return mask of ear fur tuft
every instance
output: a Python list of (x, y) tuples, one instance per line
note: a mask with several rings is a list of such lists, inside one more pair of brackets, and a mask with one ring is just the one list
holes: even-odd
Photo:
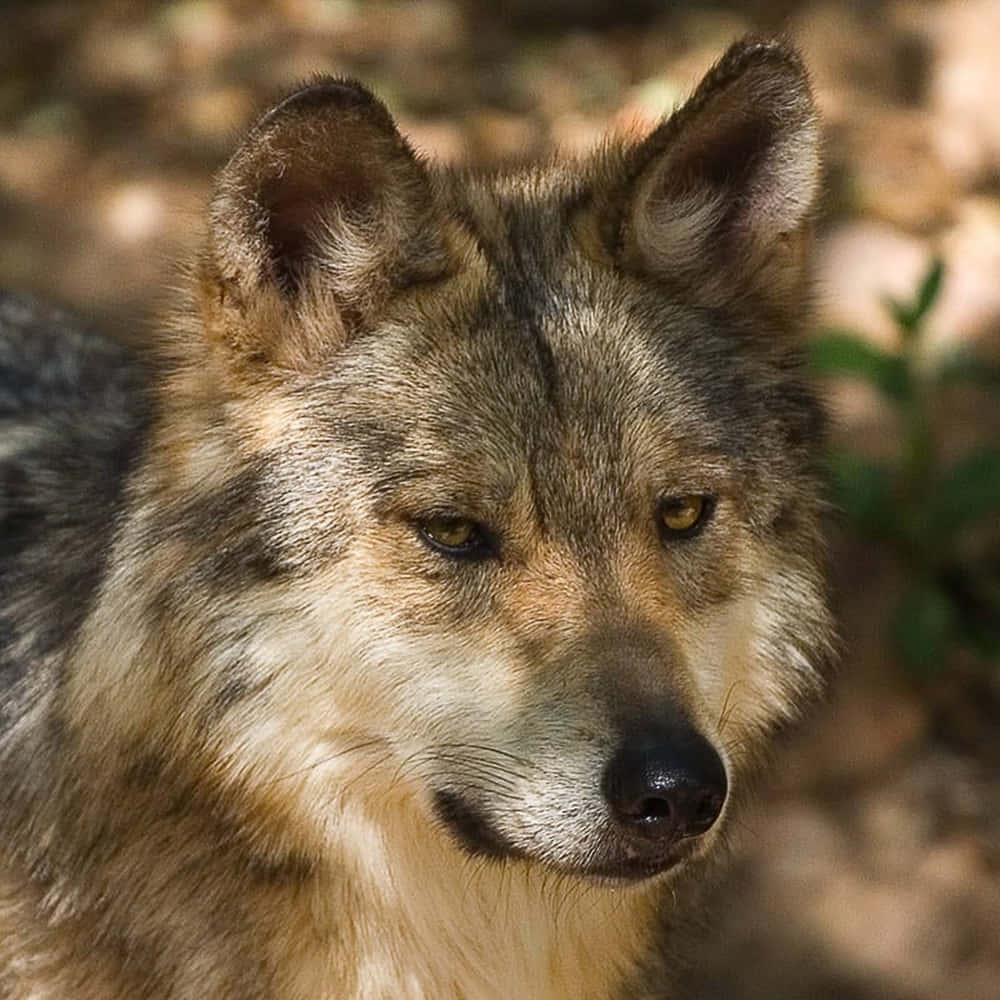
[(370, 323), (387, 300), (401, 289), (444, 273), (449, 265), (442, 225), (424, 166), (403, 139), (384, 105), (358, 82), (322, 77), (279, 103), (259, 119), (218, 177), (209, 213), (209, 239), (203, 266), (203, 279), (228, 309), (223, 336), (241, 352), (283, 363), (307, 364), (310, 357), (326, 354)]
[(782, 43), (749, 38), (735, 44), (703, 79), (689, 100), (628, 155), (616, 240), (617, 258), (629, 269), (696, 288), (706, 303), (723, 299), (742, 283), (756, 282), (758, 291), (780, 299), (802, 280), (801, 235), (807, 228), (819, 188), (819, 124), (805, 68), (795, 51)]

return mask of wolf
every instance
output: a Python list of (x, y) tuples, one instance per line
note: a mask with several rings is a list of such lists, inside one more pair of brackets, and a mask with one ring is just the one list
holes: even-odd
[(807, 248), (819, 183), (819, 124), (805, 68), (785, 43), (749, 38), (732, 46), (680, 109), (645, 136), (616, 137), (588, 156), (470, 174), (433, 166), (414, 153), (382, 104), (358, 82), (319, 77), (264, 114), (218, 175), (199, 256), (153, 350), (125, 349), (27, 298), (3, 297), (0, 314), (0, 992), (4, 1000), (632, 1000), (669, 997), (734, 825), (780, 728), (819, 692), (834, 643), (824, 572), (822, 462), (824, 417), (802, 362), (810, 289)]

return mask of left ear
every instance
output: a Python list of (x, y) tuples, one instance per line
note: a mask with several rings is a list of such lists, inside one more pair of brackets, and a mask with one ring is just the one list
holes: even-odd
[(443, 215), (436, 202), (427, 170), (399, 133), (389, 113), (379, 100), (357, 82), (323, 78), (289, 96), (257, 122), (217, 177), (201, 271), (206, 331), (226, 348), (226, 357), (243, 370), (307, 369), (322, 362), (374, 324), (392, 298), (415, 285), (437, 279), (453, 268)]
[(617, 257), (625, 268), (667, 280), (681, 282), (709, 305), (750, 289), (779, 305), (800, 289), (804, 279), (804, 247), (819, 186), (820, 164), (820, 128), (804, 65), (793, 49), (776, 42), (747, 39), (735, 44), (702, 81), (691, 98), (628, 155), (628, 177), (617, 239)]

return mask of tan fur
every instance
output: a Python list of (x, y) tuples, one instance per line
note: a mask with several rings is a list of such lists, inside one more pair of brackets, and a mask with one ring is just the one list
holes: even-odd
[[(31, 653), (1, 668), (17, 674), (0, 759), (10, 807), (0, 821), (0, 987), (1, 1000), (660, 1000), (668, 995), (703, 884), (710, 880), (775, 731), (817, 693), (833, 641), (823, 575), (817, 456), (823, 419), (799, 372), (808, 224), (817, 178), (817, 124), (799, 59), (779, 44), (748, 41), (734, 47), (682, 111), (645, 139), (610, 144), (589, 158), (471, 177), (438, 170), (416, 158), (380, 103), (356, 83), (320, 79), (262, 117), (218, 178), (204, 247), (152, 378), (150, 423), (127, 470), (96, 468), (123, 481), (114, 510), (74, 511), (80, 473), (73, 455), (62, 502), (78, 530), (69, 557), (89, 561), (88, 535), (99, 533), (101, 563), (71, 635), (53, 640), (38, 623), (75, 610), (28, 577), (27, 597), (0, 603), (0, 620)], [(663, 530), (664, 503), (687, 494), (704, 498), (705, 519), (683, 538)], [(440, 518), (470, 522), (475, 545), (459, 550), (438, 544), (427, 526)], [(7, 438), (10, 462), (53, 435), (27, 421)], [(52, 540), (29, 538), (18, 573), (63, 557)]]

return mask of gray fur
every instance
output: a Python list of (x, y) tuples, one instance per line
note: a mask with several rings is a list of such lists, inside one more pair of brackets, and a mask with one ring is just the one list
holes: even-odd
[[(0, 299), (0, 877), (0, 997), (284, 1000), (453, 996), (478, 1000), (527, 991), (541, 1000), (667, 997), (703, 885), (725, 853), (726, 835), (778, 728), (818, 692), (833, 640), (824, 582), (819, 461), (825, 421), (802, 368), (808, 276), (801, 258), (816, 188), (817, 124), (803, 67), (787, 47), (750, 40), (732, 48), (682, 111), (641, 142), (611, 144), (587, 158), (468, 176), (420, 162), (375, 97), (353, 82), (318, 80), (261, 118), (219, 177), (188, 299), (165, 328), (155, 369), (28, 300)], [(629, 875), (633, 848), (600, 799), (602, 770), (627, 735), (677, 719), (714, 742), (728, 769), (729, 804), (710, 834), (678, 844), (656, 879)], [(441, 516), (475, 521), (484, 545), (470, 555), (441, 555), (425, 528)], [(708, 497), (705, 520), (689, 538), (664, 535), (660, 507), (678, 494)], [(503, 910), (538, 927), (537, 950), (493, 918)]]
[(124, 481), (142, 447), (149, 412), (144, 373), (123, 347), (85, 332), (65, 313), (8, 293), (0, 295), (0, 732), (22, 698), (24, 685), (40, 678), (27, 676), (32, 664), (56, 664), (85, 615), (99, 584), (121, 508)]

